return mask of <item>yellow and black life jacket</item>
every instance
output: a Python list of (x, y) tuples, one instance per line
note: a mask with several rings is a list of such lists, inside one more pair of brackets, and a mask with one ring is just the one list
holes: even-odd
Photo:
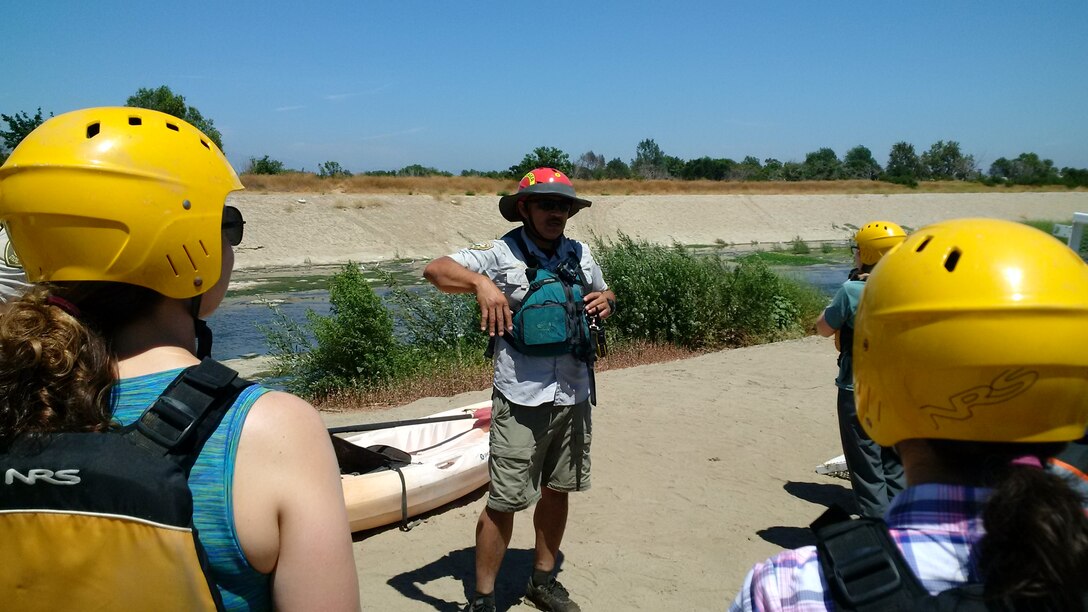
[(193, 504), (187, 480), (197, 456), (239, 393), (251, 383), (239, 378), (236, 372), (208, 358), (179, 375), (136, 423), (104, 433), (52, 433), (21, 436), (0, 454), (0, 608), (7, 610), (180, 610), (220, 610), (223, 605), (192, 522)]

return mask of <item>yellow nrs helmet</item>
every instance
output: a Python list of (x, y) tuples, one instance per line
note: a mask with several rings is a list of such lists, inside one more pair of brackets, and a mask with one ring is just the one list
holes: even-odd
[(860, 260), (863, 265), (875, 265), (886, 253), (906, 239), (906, 234), (900, 226), (894, 223), (885, 221), (875, 221), (867, 224), (856, 232), (854, 239), (859, 248)]
[(858, 419), (875, 442), (887, 446), (915, 438), (1002, 442), (1058, 442), (1082, 438), (1088, 424), (1088, 266), (1072, 250), (1047, 234), (1024, 224), (994, 219), (962, 219), (938, 223), (918, 230), (877, 265), (863, 290), (856, 319), (853, 361)]
[(231, 192), (243, 188), (229, 162), (212, 141), (189, 123), (158, 111), (126, 107), (106, 107), (72, 111), (47, 120), (20, 143), (0, 169), (0, 215), (30, 281), (117, 281), (146, 287), (172, 298), (194, 297), (210, 289), (221, 278), (222, 252), (221, 222), (226, 196)]

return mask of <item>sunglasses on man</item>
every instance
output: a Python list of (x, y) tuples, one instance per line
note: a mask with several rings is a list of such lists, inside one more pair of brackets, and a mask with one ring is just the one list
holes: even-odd
[(534, 205), (540, 210), (546, 212), (560, 212), (569, 214), (571, 210), (571, 201), (564, 199), (535, 199), (528, 202)]
[(236, 207), (230, 206), (225, 206), (222, 221), (222, 229), (229, 243), (233, 246), (238, 246), (242, 241), (245, 222), (240, 211)]

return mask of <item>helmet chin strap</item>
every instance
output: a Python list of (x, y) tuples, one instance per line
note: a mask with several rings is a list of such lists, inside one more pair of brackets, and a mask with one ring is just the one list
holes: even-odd
[(201, 295), (197, 295), (191, 299), (191, 306), (190, 310), (194, 323), (195, 335), (197, 343), (196, 352), (197, 358), (202, 360), (210, 356), (213, 342), (213, 334), (206, 322), (200, 318), (199, 314), (201, 301)]

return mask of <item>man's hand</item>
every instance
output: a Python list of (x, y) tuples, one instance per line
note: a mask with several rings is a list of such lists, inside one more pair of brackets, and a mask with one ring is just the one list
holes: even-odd
[(426, 266), (423, 272), (424, 277), (440, 290), (449, 293), (474, 293), (480, 308), (481, 316), (481, 330), (492, 336), (501, 335), (512, 329), (512, 313), (505, 295), (490, 278), (481, 274), (471, 271), (448, 256), (443, 256), (434, 260)]
[(585, 310), (589, 315), (596, 315), (603, 319), (607, 319), (613, 313), (613, 309), (615, 302), (615, 296), (612, 291), (607, 290), (602, 292), (593, 292), (584, 296)]
[(512, 330), (512, 312), (505, 294), (488, 278), (482, 276), (476, 286), (476, 298), (480, 308), (481, 316), (481, 330), (485, 332), (490, 336), (501, 336), (506, 332)]

